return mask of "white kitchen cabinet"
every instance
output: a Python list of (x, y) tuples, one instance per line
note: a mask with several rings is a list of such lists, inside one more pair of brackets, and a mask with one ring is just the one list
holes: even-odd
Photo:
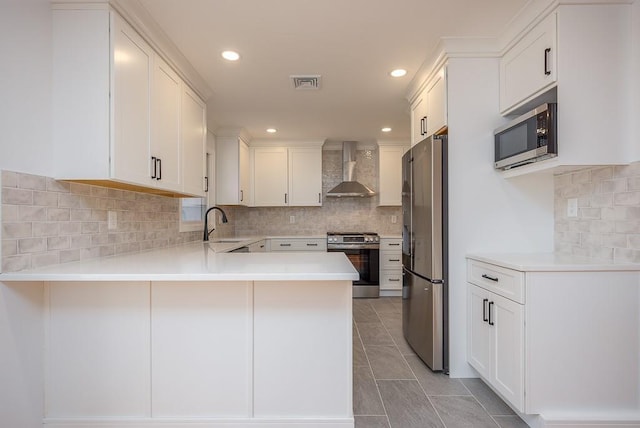
[(534, 423), (539, 416), (550, 424), (560, 422), (554, 418), (563, 415), (560, 419), (573, 421), (576, 426), (590, 424), (608, 426), (621, 415), (628, 415), (628, 420), (640, 420), (637, 405), (640, 398), (640, 381), (637, 376), (628, 374), (640, 372), (640, 362), (637, 357), (640, 346), (640, 276), (633, 266), (624, 267), (549, 254), (535, 255), (518, 254), (490, 256), (471, 256), (468, 260), (468, 300), (467, 359), (485, 381), (516, 409), (531, 418), (526, 420)]
[(250, 148), (251, 158), (252, 206), (322, 206), (322, 154), (321, 147), (303, 147), (261, 146)]
[(413, 146), (428, 136), (432, 135), (447, 125), (447, 85), (446, 66), (442, 66), (432, 74), (425, 83), (424, 87), (411, 102), (412, 139), (411, 144)]
[(57, 4), (53, 6), (53, 116), (54, 174), (55, 178), (107, 186), (177, 196), (202, 196), (202, 190), (192, 192), (193, 188), (183, 184), (181, 125), (182, 109), (181, 96), (185, 83), (132, 27), (106, 5), (69, 5)]
[(178, 192), (182, 190), (180, 140), (181, 142), (181, 105), (182, 81), (175, 71), (168, 66), (165, 61), (156, 56), (154, 63), (153, 72), (153, 87), (151, 103), (152, 112), (151, 123), (151, 164), (152, 172), (150, 176), (158, 182), (162, 181), (162, 186)]
[(447, 107), (446, 84), (446, 67), (443, 66), (442, 68), (438, 70), (433, 78), (427, 87), (427, 117), (425, 126), (426, 130), (425, 136), (429, 136), (432, 135), (447, 125)]
[(182, 190), (186, 193), (201, 196), (205, 196), (206, 157), (206, 140), (207, 136), (206, 119), (206, 105), (188, 86), (184, 85), (182, 90), (181, 107), (181, 135), (182, 185)]
[(379, 278), (380, 288), (381, 292), (387, 290), (398, 291), (402, 289), (402, 250), (401, 248), (402, 238), (386, 238), (382, 237), (380, 240), (379, 267), (380, 265)]
[(405, 145), (386, 145), (382, 142), (378, 142), (379, 151), (378, 202), (378, 206), (402, 206), (402, 157), (409, 147)]
[(427, 93), (426, 89), (417, 95), (411, 104), (411, 126), (412, 132), (411, 137), (411, 145), (413, 146), (422, 140), (427, 136), (426, 131), (425, 123), (427, 115)]
[(290, 206), (322, 206), (322, 148), (319, 146), (306, 148), (300, 147), (291, 147), (288, 149), (289, 193), (289, 199), (288, 201)]
[(517, 105), (536, 97), (556, 84), (557, 78), (557, 30), (556, 13), (551, 13), (531, 30), (504, 54), (500, 61), (500, 109), (503, 113)]
[(248, 246), (248, 248), (250, 253), (261, 252), (265, 252), (267, 251), (266, 244), (266, 240), (261, 240), (253, 243)]
[(269, 251), (327, 251), (327, 242), (326, 238), (270, 238), (268, 245)]
[(288, 155), (287, 148), (283, 147), (251, 147), (251, 157), (253, 184), (252, 188), (253, 200), (252, 206), (287, 206), (289, 202), (288, 179)]
[(249, 148), (246, 142), (240, 136), (216, 136), (216, 169), (215, 174), (216, 204), (221, 205), (248, 205), (250, 196), (249, 182), (250, 182)]

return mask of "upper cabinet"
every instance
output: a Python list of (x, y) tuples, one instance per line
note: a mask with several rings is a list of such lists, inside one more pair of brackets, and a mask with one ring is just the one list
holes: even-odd
[(248, 206), (251, 197), (249, 185), (250, 181), (249, 148), (248, 144), (239, 136), (222, 136), (218, 135), (216, 138), (216, 160), (215, 176), (216, 204), (221, 205), (241, 205)]
[(389, 144), (382, 142), (378, 142), (379, 150), (379, 162), (378, 166), (379, 176), (379, 182), (378, 187), (379, 191), (378, 198), (378, 206), (402, 206), (402, 157), (408, 149), (408, 145)]
[[(204, 103), (146, 41), (116, 13), (105, 6), (53, 5), (53, 137), (56, 178), (177, 196), (204, 196), (204, 154), (206, 126), (204, 111)], [(200, 108), (197, 116), (184, 101), (184, 94), (190, 91)], [(197, 156), (193, 137), (196, 127), (200, 136)]]
[(434, 73), (423, 88), (412, 101), (411, 106), (412, 146), (416, 144), (428, 136), (432, 135), (440, 130), (447, 125), (447, 108), (446, 67), (444, 66)]
[(322, 152), (320, 144), (312, 147), (281, 147), (269, 146), (251, 147), (251, 167), (253, 206), (322, 206)]
[[(571, 168), (586, 165), (626, 164), (635, 160), (633, 151), (638, 142), (632, 138), (632, 90), (634, 86), (632, 72), (632, 39), (631, 4), (562, 4), (535, 25), (508, 49), (501, 61), (500, 88), (501, 109), (504, 114), (520, 114), (545, 102), (557, 102), (557, 134), (558, 154), (555, 158), (516, 168), (502, 173), (507, 177), (556, 168)], [(605, 136), (594, 128), (596, 123), (606, 127)]]
[(500, 109), (502, 114), (517, 105), (539, 95), (556, 84), (557, 77), (557, 37), (556, 14), (552, 13), (537, 25), (518, 42), (509, 49), (500, 60)]

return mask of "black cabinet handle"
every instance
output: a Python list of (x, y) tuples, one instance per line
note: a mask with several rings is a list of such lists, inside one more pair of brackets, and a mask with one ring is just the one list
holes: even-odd
[(390, 243), (387, 245), (392, 246), (400, 246), (400, 243)]
[(321, 203), (321, 193), (318, 193), (318, 203)]
[(401, 279), (395, 278), (396, 279), (390, 278), (389, 281), (392, 282), (399, 282), (400, 280)]
[(284, 196), (284, 200), (285, 204), (289, 202), (288, 201), (287, 193), (285, 193)]
[(207, 192), (209, 191), (209, 183), (208, 176), (206, 176), (204, 177), (205, 183), (205, 187), (204, 191)]
[(493, 320), (492, 319), (492, 306), (495, 304), (493, 303), (495, 302), (491, 301), (488, 306), (488, 321), (489, 325), (493, 326), (494, 324)]
[(546, 48), (544, 51), (544, 73), (545, 75), (549, 75), (551, 74), (551, 70), (549, 70), (549, 66), (548, 61), (549, 53), (551, 52), (551, 48)]
[(482, 277), (483, 278), (496, 282), (500, 281), (499, 280), (499, 278), (490, 276), (486, 274), (483, 274)]
[(292, 245), (289, 243), (280, 243), (279, 246), (284, 247), (289, 247)]
[(155, 179), (157, 175), (157, 166), (156, 157), (152, 156), (151, 159), (151, 161), (153, 165), (153, 171), (151, 177), (153, 179)]
[(312, 246), (316, 247), (319, 245), (316, 243), (309, 243), (305, 244), (308, 246)]
[(388, 259), (389, 262), (398, 262), (401, 260), (399, 259)]
[(484, 298), (486, 299), (483, 299), (483, 321), (486, 322), (488, 321), (487, 314), (486, 310), (487, 308), (488, 299)]
[(243, 190), (240, 190), (240, 200), (242, 203), (243, 199)]
[(159, 158), (157, 158), (158, 166), (158, 172), (156, 180), (161, 180), (162, 172), (162, 168), (161, 159)]

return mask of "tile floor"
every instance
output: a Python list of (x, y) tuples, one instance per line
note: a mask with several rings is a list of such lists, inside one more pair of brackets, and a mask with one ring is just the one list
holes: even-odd
[(518, 428), (527, 426), (508, 406), (479, 379), (452, 379), (440, 373), (434, 373), (416, 356), (403, 338), (402, 329), (401, 298), (353, 299), (354, 333), (353, 337), (354, 381), (354, 411), (356, 428), (416, 428), (439, 427), (454, 428), (469, 427)]

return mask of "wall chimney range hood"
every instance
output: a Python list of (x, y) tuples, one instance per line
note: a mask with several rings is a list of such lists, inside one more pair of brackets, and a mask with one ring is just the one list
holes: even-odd
[(343, 181), (332, 189), (327, 192), (327, 197), (371, 197), (375, 195), (375, 192), (368, 187), (356, 181), (354, 172), (356, 163), (356, 155), (357, 141), (345, 141), (343, 144)]

